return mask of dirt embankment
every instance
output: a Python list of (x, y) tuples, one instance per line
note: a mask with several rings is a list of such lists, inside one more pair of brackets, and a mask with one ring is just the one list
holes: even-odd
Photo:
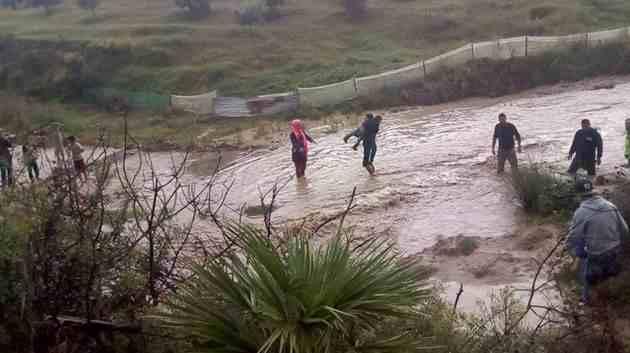
[[(427, 249), (420, 254), (427, 264), (435, 270), (434, 277), (442, 282), (458, 282), (471, 285), (491, 286), (508, 285), (530, 281), (538, 266), (537, 259), (554, 246), (567, 230), (567, 225), (560, 223), (553, 218), (546, 219), (534, 218), (527, 221), (511, 233), (499, 238), (486, 238), (461, 236), (440, 240), (433, 246)], [(630, 201), (619, 195), (626, 195), (630, 179), (630, 173), (626, 170), (619, 168), (616, 172), (600, 176), (595, 179), (596, 190), (603, 196), (617, 205), (623, 213), (630, 210)]]
[(457, 282), (475, 285), (508, 285), (525, 281), (531, 277), (537, 266), (534, 260), (541, 251), (554, 244), (563, 231), (562, 227), (556, 224), (528, 224), (522, 226), (513, 233), (500, 238), (492, 238), (484, 239), (477, 237), (470, 237), (460, 236), (439, 241), (436, 245), (424, 251), (421, 255), (428, 265), (435, 269), (434, 277), (444, 282)]

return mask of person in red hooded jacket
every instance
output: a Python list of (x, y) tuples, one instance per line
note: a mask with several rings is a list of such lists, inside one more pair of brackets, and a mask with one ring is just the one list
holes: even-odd
[(291, 127), (292, 131), (290, 135), (290, 140), (292, 144), (292, 159), (295, 165), (296, 175), (299, 178), (303, 178), (305, 175), (307, 161), (309, 142), (313, 143), (315, 142), (308, 134), (305, 130), (303, 124), (300, 119), (296, 119), (291, 122)]

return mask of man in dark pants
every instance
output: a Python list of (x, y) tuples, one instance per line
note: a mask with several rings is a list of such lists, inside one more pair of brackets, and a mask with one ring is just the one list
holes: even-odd
[(366, 119), (362, 125), (363, 131), (363, 149), (364, 147), (363, 165), (368, 171), (372, 175), (376, 172), (373, 164), (377, 149), (376, 140), (376, 136), (380, 128), (380, 124), (382, 117), (378, 116), (371, 119)]
[[(500, 122), (495, 126), (492, 144), (492, 151), (493, 155), (497, 155), (497, 172), (500, 174), (504, 172), (505, 162), (509, 161), (512, 170), (518, 170), (518, 162), (515, 148), (515, 138), (518, 143), (518, 152), (521, 153), (521, 137), (516, 127), (512, 124), (507, 122), (507, 118), (505, 114), (501, 113), (498, 118)], [(497, 139), (499, 141), (498, 156), (495, 149)]]
[[(582, 128), (576, 132), (570, 149), (568, 158), (569, 160), (573, 159), (568, 171), (569, 174), (576, 174), (578, 169), (582, 168), (586, 170), (589, 176), (596, 176), (596, 164), (600, 165), (603, 152), (603, 142), (601, 136), (596, 130), (591, 127), (591, 123), (587, 118), (581, 121)], [(575, 153), (575, 158), (572, 157)]]
[(3, 187), (11, 186), (13, 183), (12, 156), (11, 152), (12, 144), (8, 138), (2, 135), (4, 134), (0, 130), (0, 176)]

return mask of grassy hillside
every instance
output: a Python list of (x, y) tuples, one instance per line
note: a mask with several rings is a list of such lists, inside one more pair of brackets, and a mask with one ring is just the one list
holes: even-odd
[(108, 78), (110, 85), (127, 89), (188, 94), (218, 88), (225, 94), (243, 95), (276, 92), (303, 86), (318, 85), (398, 67), (435, 55), (468, 42), (526, 34), (560, 34), (630, 25), (630, 1), (620, 0), (370, 0), (368, 18), (353, 22), (344, 15), (340, 0), (288, 0), (281, 18), (264, 25), (243, 27), (236, 23), (234, 11), (241, 7), (239, 0), (213, 0), (213, 13), (205, 20), (191, 20), (169, 0), (104, 0), (94, 16), (78, 8), (74, 0), (67, 0), (48, 17), (41, 9), (18, 10), (0, 10), (0, 34), (14, 34), (17, 38), (56, 40), (85, 40), (101, 45), (129, 45), (133, 48), (149, 48), (157, 55), (146, 63), (137, 61), (124, 67)]

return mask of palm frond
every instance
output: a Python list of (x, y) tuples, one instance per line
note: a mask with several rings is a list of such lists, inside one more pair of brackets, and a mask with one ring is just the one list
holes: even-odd
[(298, 235), (291, 238), (281, 251), (256, 227), (232, 224), (225, 228), (235, 237), (242, 252), (215, 261), (203, 267), (195, 267), (196, 280), (184, 286), (169, 303), (168, 310), (159, 317), (166, 325), (197, 337), (207, 352), (308, 353), (328, 352), (348, 344), (357, 330), (371, 336), (380, 338), (360, 346), (366, 351), (388, 352), (417, 346), (418, 342), (406, 334), (388, 334), (380, 329), (383, 321), (406, 318), (418, 314), (417, 309), (429, 291), (424, 282), (428, 275), (421, 266), (411, 261), (401, 262), (392, 245), (384, 240), (373, 239), (363, 244), (361, 248), (353, 251), (349, 243), (339, 235), (320, 247), (311, 243), (306, 236)]

